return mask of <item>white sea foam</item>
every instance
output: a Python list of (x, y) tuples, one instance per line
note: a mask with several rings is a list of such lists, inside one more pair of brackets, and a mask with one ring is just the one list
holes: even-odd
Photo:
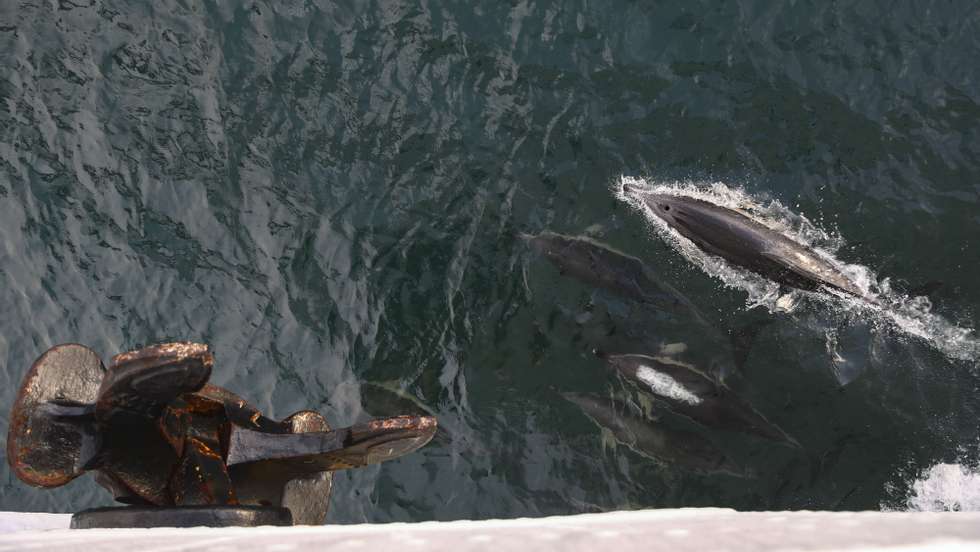
[[(922, 339), (951, 359), (975, 363), (980, 361), (980, 340), (973, 329), (958, 326), (932, 311), (932, 306), (926, 297), (910, 297), (893, 290), (887, 278), (879, 280), (876, 274), (865, 265), (844, 263), (835, 255), (845, 242), (843, 237), (820, 227), (801, 214), (795, 213), (775, 200), (754, 198), (740, 189), (732, 188), (720, 182), (662, 182), (624, 176), (612, 186), (614, 195), (644, 215), (652, 230), (694, 264), (729, 287), (746, 291), (746, 308), (763, 307), (772, 312), (787, 312), (817, 304), (849, 317), (857, 315), (877, 326), (890, 327), (904, 334)], [(742, 212), (756, 220), (811, 248), (851, 279), (866, 296), (877, 301), (878, 305), (847, 295), (828, 291), (812, 292), (793, 290), (787, 296), (778, 284), (752, 272), (732, 265), (719, 257), (705, 253), (690, 241), (672, 229), (633, 193), (623, 193), (624, 185), (651, 193), (681, 195), (698, 198)]]
[(905, 501), (904, 508), (909, 511), (980, 511), (980, 474), (977, 470), (958, 464), (937, 464), (925, 472), (913, 482), (909, 495)]
[(642, 365), (638, 367), (636, 374), (637, 378), (646, 383), (655, 394), (664, 397), (696, 405), (703, 401), (700, 398), (670, 376), (646, 366)]

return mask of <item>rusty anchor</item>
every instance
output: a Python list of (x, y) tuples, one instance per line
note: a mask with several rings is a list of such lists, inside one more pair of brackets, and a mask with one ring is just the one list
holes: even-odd
[(279, 422), (266, 417), (242, 398), (228, 390), (208, 383), (214, 360), (206, 344), (181, 342), (160, 344), (114, 356), (107, 370), (97, 354), (81, 344), (55, 345), (36, 360), (23, 381), (12, 410), (6, 453), (12, 470), (23, 482), (40, 487), (60, 487), (90, 470), (99, 484), (128, 507), (97, 508), (74, 514), (71, 527), (233, 526), (323, 524), (327, 514), (333, 471), (383, 462), (420, 449), (434, 436), (438, 424), (432, 416), (394, 416), (334, 430), (317, 411), (300, 411)]

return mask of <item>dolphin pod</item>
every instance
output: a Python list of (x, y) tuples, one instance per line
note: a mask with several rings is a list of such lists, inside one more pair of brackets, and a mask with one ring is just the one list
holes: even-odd
[(827, 288), (851, 295), (873, 303), (877, 303), (833, 264), (812, 249), (737, 211), (689, 196), (646, 192), (624, 183), (623, 192), (628, 196), (640, 200), (659, 218), (674, 230), (705, 252), (722, 258), (731, 263), (752, 271), (778, 283), (794, 288), (811, 291)]
[[(797, 447), (798, 443), (729, 389), (720, 379), (725, 372), (717, 370), (716, 361), (711, 361), (712, 369), (705, 373), (661, 348), (656, 355), (634, 354), (609, 354), (603, 349), (596, 350), (613, 372), (624, 378), (671, 411), (706, 427), (751, 435)], [(720, 334), (690, 300), (663, 280), (641, 260), (588, 237), (565, 235), (546, 231), (536, 235), (524, 234), (519, 236), (532, 249), (556, 266), (561, 274), (644, 305), (672, 312), (683, 313), (698, 323), (701, 337)], [(565, 398), (581, 407), (597, 424), (610, 430), (620, 442), (642, 455), (665, 462), (676, 461), (691, 472), (708, 473), (719, 471), (702, 466), (681, 454), (672, 456), (662, 452), (650, 443), (684, 443), (721, 463), (716, 448), (694, 433), (673, 431), (662, 426), (640, 429), (642, 425), (652, 423), (639, 417), (616, 413), (616, 406), (593, 396), (564, 394)], [(708, 347), (718, 347), (735, 356), (735, 365), (746, 356), (745, 346), (737, 337), (758, 330), (755, 326), (732, 333), (734, 344), (727, 339), (709, 338)], [(621, 350), (644, 350), (652, 345), (645, 340), (624, 342), (614, 346)]]
[[(878, 298), (871, 296), (832, 259), (740, 211), (686, 195), (655, 193), (625, 184), (622, 190), (626, 197), (648, 209), (668, 227), (702, 251), (786, 287), (855, 297), (878, 306)], [(670, 411), (708, 428), (753, 436), (803, 449), (798, 442), (728, 387), (714, 370), (704, 371), (688, 360), (661, 350), (659, 354), (643, 353), (643, 342), (622, 342), (615, 346), (619, 351), (598, 351), (609, 370)], [(561, 273), (638, 303), (673, 312), (684, 312), (707, 330), (712, 326), (688, 298), (665, 282), (640, 260), (588, 238), (544, 232), (537, 235), (521, 235), (528, 245), (558, 267)], [(714, 445), (693, 433), (677, 432), (659, 423), (629, 413), (625, 404), (591, 395), (563, 393), (565, 399), (579, 406), (597, 424), (611, 431), (618, 441), (644, 456), (702, 473), (740, 473)]]

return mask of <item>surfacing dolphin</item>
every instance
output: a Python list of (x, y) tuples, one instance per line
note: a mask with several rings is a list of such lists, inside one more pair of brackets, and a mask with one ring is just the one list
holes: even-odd
[(779, 442), (786, 442), (799, 449), (799, 443), (766, 418), (724, 384), (719, 383), (694, 367), (664, 356), (657, 357), (638, 354), (604, 355), (609, 367), (645, 392), (653, 394), (656, 398), (668, 405), (671, 410), (709, 427), (748, 434)]
[(751, 475), (733, 462), (711, 442), (696, 433), (672, 429), (630, 413), (628, 405), (591, 394), (563, 393), (563, 397), (577, 406), (601, 428), (609, 430), (617, 441), (639, 454), (657, 462), (701, 474), (724, 474), (739, 477)]
[(780, 284), (812, 292), (825, 287), (858, 297), (872, 303), (878, 302), (870, 297), (832, 263), (810, 248), (755, 220), (738, 211), (717, 205), (701, 199), (680, 195), (647, 192), (624, 183), (623, 193), (641, 200), (660, 219), (703, 251), (720, 257), (736, 265), (746, 268)]

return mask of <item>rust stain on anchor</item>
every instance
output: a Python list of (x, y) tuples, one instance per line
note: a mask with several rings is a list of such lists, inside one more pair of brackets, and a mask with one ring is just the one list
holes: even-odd
[(298, 523), (323, 523), (326, 514), (332, 471), (386, 461), (414, 451), (427, 444), (434, 434), (438, 423), (432, 416), (401, 416), (372, 420), (357, 426), (332, 430), (320, 414), (303, 410), (279, 422), (266, 417), (246, 401), (230, 391), (207, 383), (215, 360), (206, 344), (176, 341), (114, 355), (107, 370), (93, 350), (71, 343), (54, 347), (39, 357), (25, 376), (11, 412), (7, 446), (8, 461), (19, 479), (34, 486), (58, 487), (90, 470), (119, 502), (155, 507), (187, 506), (278, 505), (295, 509), (293, 520)]

